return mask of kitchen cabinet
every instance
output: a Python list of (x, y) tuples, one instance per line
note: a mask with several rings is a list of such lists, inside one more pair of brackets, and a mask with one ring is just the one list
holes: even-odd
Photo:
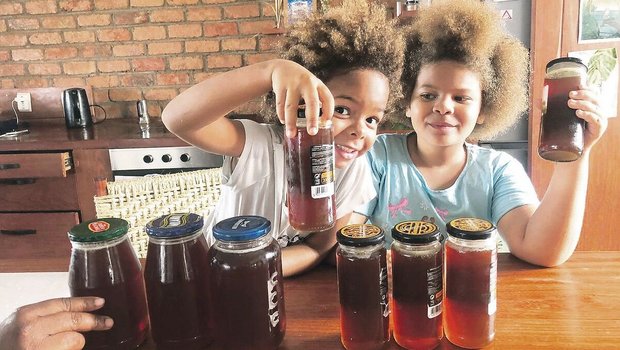
[(0, 260), (11, 259), (59, 258), (68, 261), (70, 248), (67, 232), (71, 227), (83, 221), (96, 218), (94, 198), (98, 181), (113, 179), (108, 149), (122, 148), (188, 146), (183, 141), (167, 131), (159, 121), (153, 121), (148, 137), (141, 131), (137, 121), (125, 119), (109, 120), (90, 129), (67, 129), (62, 118), (54, 118), (47, 120), (29, 120), (29, 133), (10, 138), (0, 138)]
[[(614, 47), (620, 53), (620, 39), (584, 43), (578, 41), (579, 15), (579, 0), (533, 0), (532, 5), (532, 64), (530, 124), (530, 151), (531, 177), (538, 194), (542, 198), (550, 180), (554, 164), (538, 157), (537, 148), (541, 115), (543, 86), (546, 63), (555, 57), (566, 56), (569, 52)], [(620, 121), (617, 117), (609, 120), (607, 132), (593, 149), (590, 161), (588, 191), (586, 202), (586, 209), (581, 238), (577, 250), (620, 250), (620, 241), (617, 237), (617, 229), (620, 225), (620, 216), (614, 211), (620, 207), (620, 166)]]
[(41, 257), (53, 257), (68, 256), (69, 243), (66, 237), (67, 230), (79, 222), (79, 207), (77, 198), (75, 173), (70, 151), (58, 151), (46, 153), (0, 153), (0, 192), (2, 199), (0, 203), (0, 258), (16, 258), (26, 255)]

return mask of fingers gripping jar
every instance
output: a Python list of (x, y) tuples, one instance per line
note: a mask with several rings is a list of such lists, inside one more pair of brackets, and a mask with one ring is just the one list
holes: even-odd
[(422, 221), (406, 221), (396, 224), (392, 231), (393, 242), (391, 248), (393, 289), (392, 287), (394, 340), (401, 346), (407, 349), (423, 350), (432, 349), (438, 346), (443, 336), (442, 325), (443, 271), (443, 249), (441, 239), (441, 233), (435, 224)]
[(345, 226), (338, 231), (337, 238), (339, 244), (336, 255), (337, 263), (338, 286), (340, 302), (341, 341), (346, 350), (379, 349), (389, 341), (389, 305), (388, 300), (386, 251), (384, 245), (384, 231), (377, 226), (368, 224), (354, 224)]
[(543, 158), (551, 161), (564, 162), (577, 160), (583, 152), (586, 122), (576, 115), (576, 111), (568, 106), (569, 91), (579, 90), (580, 86), (585, 84), (587, 79), (587, 67), (579, 58), (569, 57), (562, 57), (550, 61), (546, 66), (545, 83), (543, 101), (543, 111), (541, 119), (540, 140), (538, 150), (539, 155)]
[(146, 285), (152, 336), (159, 349), (202, 349), (211, 341), (211, 331), (209, 327), (209, 303), (207, 273), (208, 273), (207, 242), (202, 232), (203, 218), (198, 214), (179, 213), (165, 215), (148, 222), (145, 228), (149, 238), (144, 276)]
[(111, 317), (115, 324), (110, 330), (89, 332), (84, 333), (86, 341), (85, 349), (110, 349), (119, 350), (136, 348), (144, 341), (149, 325), (144, 283), (140, 263), (127, 237), (128, 221), (116, 218), (103, 218), (85, 222), (73, 227), (68, 233), (72, 246), (69, 274), (69, 285), (71, 296), (77, 297), (86, 296), (97, 296), (105, 299), (104, 307), (92, 313)]
[(327, 230), (335, 224), (336, 216), (335, 199), (334, 144), (331, 120), (320, 120), (317, 135), (309, 135), (306, 128), (305, 110), (302, 105), (298, 111), (297, 126), (298, 131), (295, 137), (286, 139), (287, 180), (288, 184), (287, 200), (289, 212), (289, 220), (292, 227), (299, 231), (313, 232)]
[(476, 218), (459, 218), (451, 221), (447, 224), (448, 240), (445, 247), (446, 273), (445, 278), (445, 285), (446, 291), (444, 315), (446, 336), (451, 343), (464, 348), (481, 348), (493, 342), (495, 331), (497, 270), (497, 233), (493, 224), (485, 220)]
[(280, 247), (271, 234), (271, 222), (260, 216), (238, 216), (221, 221), (213, 227), (213, 235), (215, 242), (208, 252), (209, 268), (209, 288), (213, 303), (213, 314), (216, 342), (222, 349), (244, 349), (267, 350), (276, 349), (283, 339), (286, 326), (281, 257)]

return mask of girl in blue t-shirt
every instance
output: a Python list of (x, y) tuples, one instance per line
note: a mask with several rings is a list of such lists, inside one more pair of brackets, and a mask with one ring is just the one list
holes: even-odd
[[(402, 80), (405, 113), (413, 127), (413, 132), (406, 135), (380, 135), (368, 156), (379, 197), (358, 212), (388, 231), (398, 222), (411, 219), (432, 221), (445, 228), (446, 221), (463, 216), (484, 218), (495, 223), (501, 236), (514, 255), (530, 263), (546, 266), (559, 265), (569, 258), (578, 243), (584, 214), (590, 150), (603, 134), (607, 126), (607, 118), (599, 113), (599, 101), (595, 93), (587, 87), (571, 92), (568, 104), (587, 123), (584, 152), (579, 160), (568, 163), (557, 163), (545, 196), (540, 202), (525, 171), (515, 159), (504, 153), (479, 147), (466, 141), (493, 137), (510, 127), (527, 108), (528, 52), (523, 46), (503, 31), (494, 9), (478, 1), (450, 1), (422, 9), (406, 34), (405, 66)], [(356, 222), (366, 219), (358, 216)]]

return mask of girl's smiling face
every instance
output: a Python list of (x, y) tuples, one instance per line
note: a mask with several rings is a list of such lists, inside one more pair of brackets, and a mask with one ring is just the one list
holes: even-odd
[(440, 61), (440, 62), (424, 65), (420, 70), (407, 112), (418, 138), (426, 143), (437, 146), (445, 146), (462, 145), (472, 132), (476, 124), (484, 122), (484, 117), (480, 115), (482, 99), (481, 84), (478, 74), (472, 71), (462, 64), (451, 61)]
[(335, 163), (337, 168), (342, 168), (349, 164), (356, 158), (361, 156), (371, 148), (376, 138), (379, 122), (383, 119), (389, 96), (389, 83), (387, 79), (382, 73), (372, 70), (355, 70), (334, 77), (325, 83), (335, 99), (335, 111), (332, 119), (335, 148)]

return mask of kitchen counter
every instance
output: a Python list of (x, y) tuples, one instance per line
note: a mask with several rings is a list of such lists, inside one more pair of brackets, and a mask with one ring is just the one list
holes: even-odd
[(153, 147), (188, 146), (186, 143), (167, 130), (159, 118), (152, 118), (148, 131), (142, 131), (136, 119), (109, 119), (88, 129), (67, 129), (64, 123), (64, 119), (39, 119), (28, 122), (27, 128), (30, 132), (11, 137), (0, 137), (0, 152), (78, 149), (132, 148), (139, 147)]
[[(598, 349), (617, 349), (620, 342), (620, 259), (620, 252), (576, 252), (567, 263), (555, 268), (538, 268), (522, 262), (508, 254), (499, 254), (498, 275), (498, 305), (495, 342), (488, 349), (514, 350), (531, 349)], [(321, 265), (311, 272), (298, 277), (285, 279), (285, 293), (287, 330), (281, 349), (300, 349), (309, 350), (340, 349), (339, 320), (339, 306), (335, 268)], [(14, 302), (15, 285), (33, 301), (45, 299), (49, 291), (44, 288), (36, 288), (37, 279), (47, 278), (52, 285), (58, 285), (58, 279), (66, 279), (66, 273), (35, 275), (22, 274), (11, 279), (11, 285), (3, 282), (9, 280), (6, 274), (0, 274), (0, 300)], [(66, 261), (58, 260), (32, 260), (0, 261), (0, 272), (53, 271), (67, 271)], [(452, 345), (444, 338), (438, 349), (461, 349)], [(155, 349), (154, 344), (149, 340), (140, 349)], [(400, 349), (392, 340), (387, 349)], [(58, 290), (51, 296), (58, 296)], [(35, 288), (25, 288), (30, 284)], [(18, 306), (13, 303), (12, 309)]]

